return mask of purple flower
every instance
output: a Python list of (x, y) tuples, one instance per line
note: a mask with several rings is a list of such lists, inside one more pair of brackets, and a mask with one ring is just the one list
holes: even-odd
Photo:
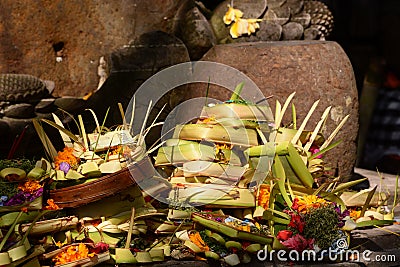
[(346, 209), (342, 213), (341, 210), (340, 206), (336, 205), (335, 204), (334, 209), (338, 215), (339, 218), (338, 227), (343, 227), (345, 223), (344, 218), (350, 215), (350, 211)]
[(59, 166), (59, 170), (63, 171), (66, 175), (67, 174), (71, 167), (69, 163), (65, 162), (61, 162)]
[(42, 195), (43, 193), (43, 189), (42, 187), (40, 188), (31, 194), (32, 193), (28, 193), (21, 190), (16, 194), (9, 199), (9, 200), (4, 203), (4, 206), (14, 206), (23, 204), (27, 202), (31, 202)]

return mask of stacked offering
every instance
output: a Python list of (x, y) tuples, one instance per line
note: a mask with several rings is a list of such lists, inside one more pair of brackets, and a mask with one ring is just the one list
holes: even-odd
[(244, 84), (239, 84), (230, 100), (224, 103), (205, 106), (198, 118), (194, 123), (176, 126), (172, 138), (165, 141), (165, 145), (159, 149), (155, 161), (155, 166), (159, 169), (159, 173), (163, 173), (172, 185), (169, 197), (170, 203), (187, 206), (205, 205), (209, 207), (255, 207), (255, 196), (254, 191), (258, 184), (262, 182), (262, 178), (256, 179), (254, 168), (249, 165), (246, 150), (251, 147), (258, 146), (270, 131), (268, 124), (273, 120), (272, 114), (268, 105), (256, 105), (244, 102), (238, 96)]

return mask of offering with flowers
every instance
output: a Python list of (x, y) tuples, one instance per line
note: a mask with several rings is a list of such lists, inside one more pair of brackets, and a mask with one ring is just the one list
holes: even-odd
[(283, 212), (289, 215), (290, 220), (285, 230), (280, 230), (277, 234), (277, 239), (287, 248), (296, 250), (300, 252), (306, 249), (319, 250), (325, 250), (332, 246), (336, 240), (343, 238), (347, 239), (346, 232), (355, 228), (355, 224), (349, 215), (351, 213), (347, 210), (342, 211), (340, 206), (333, 202), (324, 199), (315, 195), (306, 195), (304, 196), (296, 197), (293, 202), (291, 207), (285, 208)]
[(2, 169), (0, 171), (0, 212), (9, 211), (16, 211), (23, 207), (33, 210), (34, 209), (40, 209), (42, 206), (42, 202), (43, 188), (47, 177), (46, 172), (41, 166), (41, 162), (36, 162), (24, 159), (20, 159), (16, 160), (1, 160)]
[[(123, 120), (123, 124), (110, 129), (104, 126), (106, 119), (107, 113), (101, 127), (95, 114), (92, 110), (88, 110), (93, 116), (96, 125), (94, 131), (88, 134), (85, 126), (82, 115), (78, 115), (78, 122), (74, 120), (78, 126), (79, 134), (75, 134), (65, 128), (59, 117), (53, 114), (54, 121), (43, 119), (33, 121), (36, 130), (50, 159), (52, 169), (49, 174), (51, 179), (50, 186), (50, 197), (61, 207), (76, 207), (114, 194), (134, 184), (131, 174), (137, 167), (128, 168), (129, 162), (133, 165), (137, 162), (141, 169), (145, 164), (151, 164), (144, 149), (144, 139), (149, 129), (144, 130), (134, 137), (130, 134), (131, 125), (126, 122), (124, 113), (121, 105), (119, 105)], [(42, 127), (42, 123), (47, 123), (58, 130), (64, 143), (64, 147), (58, 150), (54, 146)]]

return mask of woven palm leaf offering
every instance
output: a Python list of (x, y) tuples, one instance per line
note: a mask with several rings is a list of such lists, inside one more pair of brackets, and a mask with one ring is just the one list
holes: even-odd
[(243, 101), (239, 95), (245, 84), (241, 83), (237, 87), (231, 99), (223, 103), (211, 104), (203, 107), (201, 113), (193, 123), (176, 125), (171, 139), (166, 140), (164, 144), (158, 151), (155, 161), (155, 165), (160, 172), (169, 175), (165, 177), (171, 183), (172, 189), (169, 195), (169, 201), (183, 206), (187, 205), (192, 206), (205, 205), (209, 207), (228, 207), (235, 208), (254, 207), (255, 199), (252, 192), (261, 181), (261, 179), (255, 180), (244, 153), (246, 149), (261, 144), (260, 133), (268, 135), (271, 130), (269, 124), (272, 120), (272, 114), (268, 105), (257, 105)]
[(15, 231), (17, 225), (25, 221), (37, 221), (52, 210), (57, 208), (49, 198), (46, 204), (43, 200), (44, 189), (48, 180), (48, 176), (45, 171), (46, 167), (42, 166), (41, 162), (25, 159), (0, 160), (0, 190), (1, 194), (0, 209), (0, 266), (16, 266), (24, 262), (29, 258), (37, 260), (36, 256), (44, 252), (42, 247), (34, 247), (28, 237), (31, 228), (27, 228), (25, 232), (21, 232)]
[[(94, 112), (89, 110), (92, 114), (96, 125), (95, 131), (87, 134), (82, 116), (78, 114), (78, 122), (74, 120), (78, 126), (79, 134), (74, 134), (66, 129), (59, 118), (53, 113), (54, 121), (44, 119), (32, 121), (50, 159), (52, 169), (50, 173), (50, 196), (60, 208), (71, 208), (80, 206), (108, 197), (133, 185), (134, 181), (130, 175), (143, 176), (143, 180), (148, 174), (147, 167), (151, 165), (145, 151), (143, 137), (131, 136), (129, 124), (125, 123), (110, 130), (104, 126), (105, 118), (101, 127)], [(42, 123), (48, 124), (59, 130), (65, 147), (57, 151), (43, 129)], [(125, 121), (121, 105), (120, 107), (124, 123)], [(126, 161), (129, 156), (130, 162)]]
[(267, 104), (256, 104), (244, 101), (240, 96), (241, 91), (245, 89), (243, 82), (236, 87), (232, 96), (229, 100), (222, 103), (210, 103), (205, 105), (195, 119), (185, 124), (177, 124), (173, 129), (172, 137), (164, 142), (163, 146), (159, 148), (155, 160), (155, 168), (172, 187), (166, 200), (169, 205), (168, 220), (177, 223), (190, 221), (195, 223), (195, 227), (191, 229), (180, 227), (173, 232), (179, 242), (170, 244), (171, 250), (170, 256), (175, 259), (194, 259), (196, 255), (212, 260), (222, 260), (230, 266), (251, 261), (250, 254), (255, 253), (265, 245), (273, 243), (274, 238), (269, 232), (268, 226), (253, 218), (253, 212), (256, 205), (256, 198), (258, 187), (262, 184), (273, 162), (274, 150), (274, 145), (260, 164), (251, 166), (246, 151), (250, 148), (258, 146), (267, 142), (267, 136), (272, 134), (273, 115)]
[(37, 162), (26, 159), (13, 159), (9, 160), (5, 159), (6, 160), (0, 160), (0, 213), (4, 212), (19, 211), (21, 208), (25, 208), (29, 210), (37, 210), (42, 208), (43, 194), (43, 189), (46, 179), (46, 172), (42, 167), (40, 162)]
[[(325, 257), (324, 250), (331, 249), (348, 249), (350, 230), (364, 226), (391, 224), (393, 220), (384, 220), (385, 216), (371, 217), (369, 223), (356, 221), (344, 196), (353, 193), (348, 189), (366, 179), (343, 183), (339, 177), (333, 177), (329, 162), (324, 161), (323, 156), (326, 152), (338, 145), (340, 141), (334, 142), (335, 137), (349, 117), (343, 119), (326, 139), (321, 132), (330, 111), (330, 106), (326, 109), (313, 130), (305, 130), (308, 122), (319, 102), (315, 102), (298, 128), (295, 107), (292, 103), (292, 128), (281, 126), (284, 115), (296, 93), (291, 94), (283, 105), (277, 102), (274, 120), (268, 107), (245, 102), (239, 96), (244, 84), (239, 84), (230, 100), (223, 103), (204, 106), (199, 118), (187, 124), (176, 124), (172, 138), (165, 141), (164, 146), (159, 149), (155, 161), (155, 166), (171, 184), (168, 219), (174, 222), (183, 222), (190, 219), (194, 223), (194, 229), (175, 229), (174, 233), (180, 241), (179, 245), (171, 246), (171, 256), (175, 259), (186, 259), (197, 255), (212, 260), (219, 260), (229, 265), (249, 262), (253, 254), (265, 249), (311, 250)], [(375, 203), (370, 200), (382, 196), (373, 190), (369, 190), (360, 208), (368, 211)], [(367, 215), (371, 216), (372, 210)]]
[[(8, 200), (18, 202), (15, 206), (4, 206), (5, 209), (0, 212), (0, 266), (19, 266), (29, 261), (33, 264), (34, 262), (38, 264), (38, 256), (44, 253), (44, 247), (40, 244), (36, 244), (31, 238), (30, 234), (32, 230), (32, 226), (39, 220), (47, 216), (53, 216), (59, 208), (54, 203), (51, 199), (47, 199), (47, 205), (43, 205), (42, 201), (43, 197), (43, 190), (44, 184), (38, 182), (42, 179), (47, 179), (41, 172), (40, 177), (33, 175), (39, 167), (35, 167), (35, 172), (30, 171), (27, 180), (23, 180), (18, 187), (19, 192)], [(18, 230), (21, 223), (29, 221), (31, 226), (26, 227), (23, 232)], [(27, 202), (31, 198), (35, 199), (31, 202)], [(26, 167), (26, 163), (21, 165)], [(5, 205), (10, 204), (6, 201)]]
[[(123, 124), (111, 130), (105, 127), (105, 117), (101, 127), (94, 112), (89, 110), (92, 114), (97, 128), (92, 133), (87, 133), (82, 116), (78, 115), (79, 134), (74, 134), (65, 128), (58, 116), (53, 115), (54, 121), (43, 119), (39, 121), (34, 121), (34, 125), (48, 155), (52, 162), (43, 160), (51, 166), (48, 175), (50, 179), (49, 186), (49, 196), (59, 207), (64, 209), (64, 214), (70, 216), (62, 217), (58, 216), (32, 224), (28, 223), (20, 226), (21, 231), (27, 228), (31, 228), (30, 236), (37, 237), (46, 236), (46, 252), (41, 258), (42, 264), (62, 266), (92, 266), (116, 257), (110, 254), (109, 249), (119, 247), (129, 230), (129, 235), (147, 234), (147, 225), (143, 218), (164, 215), (153, 208), (150, 203), (145, 203), (142, 192), (135, 183), (135, 179), (144, 180), (153, 176), (154, 168), (145, 150), (144, 143), (145, 136), (152, 127), (160, 124), (155, 122), (148, 128), (142, 127), (142, 131), (135, 136), (130, 135), (133, 114), (129, 125), (120, 105)], [(57, 151), (43, 129), (41, 123), (47, 123), (58, 130), (64, 142), (65, 147)], [(135, 223), (130, 231), (129, 223), (132, 207), (135, 212)]]

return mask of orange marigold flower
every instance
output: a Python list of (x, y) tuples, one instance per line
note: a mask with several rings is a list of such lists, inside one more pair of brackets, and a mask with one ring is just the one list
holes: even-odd
[(270, 186), (266, 185), (261, 185), (259, 190), (258, 199), (257, 197), (258, 205), (264, 208), (265, 210), (268, 209), (269, 205), (270, 193)]
[(54, 200), (52, 199), (48, 199), (47, 202), (48, 205), (44, 208), (47, 210), (57, 210), (61, 208), (55, 203), (54, 204)]
[(109, 154), (111, 155), (115, 155), (122, 154), (123, 152), (123, 147), (120, 145), (115, 148), (116, 149), (111, 150)]
[(77, 165), (78, 164), (80, 159), (74, 156), (73, 153), (74, 149), (71, 147), (66, 147), (62, 150), (64, 151), (59, 151), (57, 155), (54, 160), (55, 165), (56, 169), (59, 169), (59, 166), (61, 162), (65, 162), (69, 164), (71, 166)]
[(33, 180), (29, 180), (25, 182), (24, 183), (19, 185), (18, 188), (19, 189), (26, 193), (30, 193), (31, 194), (42, 187), (38, 181)]
[(203, 251), (209, 251), (210, 249), (206, 243), (204, 242), (199, 233), (199, 232), (196, 231), (194, 232), (189, 233), (189, 239)]
[(57, 255), (52, 259), (55, 264), (55, 265), (59, 265), (67, 263), (86, 258), (95, 256), (94, 255), (94, 253), (89, 253), (89, 249), (88, 248), (85, 244), (81, 243), (77, 244), (79, 245), (74, 245), (70, 246), (65, 250)]
[(325, 200), (315, 195), (306, 195), (308, 196), (304, 196), (297, 198), (299, 199), (297, 203), (298, 205), (298, 212), (300, 212), (304, 213), (308, 211), (312, 208), (318, 208), (326, 204), (328, 202)]

